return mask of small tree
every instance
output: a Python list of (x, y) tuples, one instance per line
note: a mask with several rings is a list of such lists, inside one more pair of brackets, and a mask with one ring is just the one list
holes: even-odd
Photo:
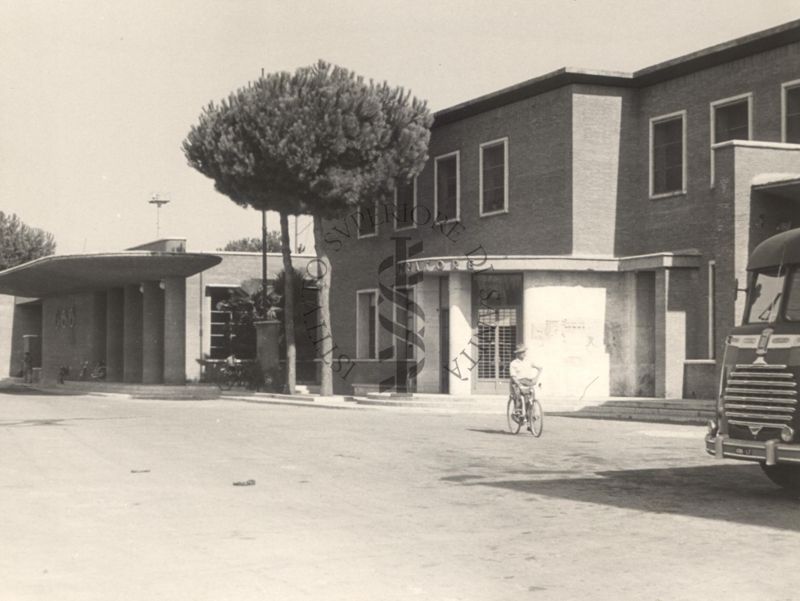
[[(422, 170), (426, 160), (432, 117), (425, 104), (402, 89), (365, 81), (350, 71), (321, 62), (290, 73), (271, 74), (236, 92), (218, 105), (210, 103), (184, 142), (184, 151), (191, 165), (214, 180), (216, 188), (240, 204), (276, 210), (280, 213), (285, 272), (291, 273), (288, 246), (288, 214), (312, 214), (314, 219), (315, 246), (321, 273), (319, 285), (321, 348), (322, 358), (332, 355), (329, 299), (331, 267), (323, 237), (323, 220), (340, 217), (356, 209), (390, 199), (397, 181), (407, 181)], [(332, 394), (332, 366), (326, 362), (322, 370), (321, 393)], [(291, 305), (291, 286), (287, 286), (287, 307)]]
[(0, 270), (4, 270), (35, 259), (54, 254), (56, 246), (53, 235), (40, 229), (31, 227), (22, 222), (16, 214), (6, 214), (0, 210)]
[[(262, 252), (262, 242), (261, 238), (253, 237), (246, 237), (239, 239), (230, 241), (222, 248), (217, 250), (231, 252)], [(267, 235), (267, 252), (281, 252), (281, 243), (280, 232), (276, 231), (270, 231)]]

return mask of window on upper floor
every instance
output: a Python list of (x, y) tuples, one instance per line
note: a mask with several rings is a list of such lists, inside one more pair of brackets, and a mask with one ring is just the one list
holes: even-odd
[(356, 314), (356, 356), (360, 359), (376, 359), (378, 355), (377, 350), (377, 325), (378, 321), (377, 306), (377, 290), (363, 290), (357, 292)]
[(417, 202), (417, 180), (416, 177), (410, 182), (406, 182), (398, 183), (395, 189), (395, 194), (394, 198), (395, 206), (395, 230), (402, 230), (415, 227), (414, 216), (414, 212)]
[(378, 232), (377, 220), (378, 204), (377, 202), (372, 206), (359, 207), (357, 214), (358, 228), (358, 238), (364, 238), (376, 236)]
[(719, 101), (712, 103), (712, 122), (713, 126), (712, 137), (712, 144), (719, 143), (730, 140), (750, 140), (750, 94), (732, 99)]
[(651, 119), (650, 124), (650, 152), (651, 156), (650, 171), (650, 196), (655, 197), (676, 194), (685, 192), (686, 172), (685, 152), (686, 138), (686, 111), (674, 113)]
[(508, 139), (504, 138), (480, 145), (480, 215), (485, 216), (508, 211)]
[(782, 98), (782, 141), (789, 143), (800, 143), (800, 80), (797, 80), (783, 84), (782, 89), (783, 93)]
[[(710, 103), (710, 118), (711, 146), (731, 140), (751, 140), (751, 124), (752, 120), (751, 105), (752, 94), (749, 93), (717, 101)], [(713, 148), (711, 152), (710, 168), (711, 183), (713, 186), (715, 179), (715, 158)]]
[(434, 211), (437, 222), (458, 221), (460, 215), (460, 187), (459, 178), (460, 174), (459, 159), (459, 151), (436, 157), (434, 164), (434, 182), (435, 186), (434, 197)]

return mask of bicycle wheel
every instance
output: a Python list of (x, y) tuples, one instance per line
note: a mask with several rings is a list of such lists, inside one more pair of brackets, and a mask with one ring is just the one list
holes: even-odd
[(235, 382), (235, 374), (229, 370), (226, 369), (220, 372), (219, 377), (218, 385), (222, 391), (228, 391), (232, 389)]
[(521, 424), (519, 420), (515, 418), (514, 414), (515, 408), (514, 398), (509, 398), (507, 408), (507, 414), (508, 428), (511, 434), (517, 434), (521, 428)]
[(538, 400), (534, 399), (530, 407), (528, 416), (529, 426), (529, 430), (534, 437), (538, 437), (541, 436), (543, 429), (543, 420), (544, 416), (542, 407)]

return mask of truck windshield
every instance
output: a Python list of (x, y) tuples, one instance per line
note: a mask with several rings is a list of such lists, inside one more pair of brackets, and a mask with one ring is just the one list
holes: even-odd
[(786, 320), (795, 322), (800, 321), (800, 270), (796, 267), (792, 270), (788, 288), (784, 314)]
[(749, 307), (747, 323), (766, 323), (773, 322), (777, 316), (783, 290), (786, 273), (786, 269), (773, 268), (755, 273), (749, 296)]

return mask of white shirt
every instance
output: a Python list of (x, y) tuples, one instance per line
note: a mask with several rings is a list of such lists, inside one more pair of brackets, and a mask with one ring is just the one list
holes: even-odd
[(509, 366), (509, 373), (512, 378), (518, 379), (535, 379), (539, 373), (537, 368), (528, 360), (522, 359), (514, 359)]

